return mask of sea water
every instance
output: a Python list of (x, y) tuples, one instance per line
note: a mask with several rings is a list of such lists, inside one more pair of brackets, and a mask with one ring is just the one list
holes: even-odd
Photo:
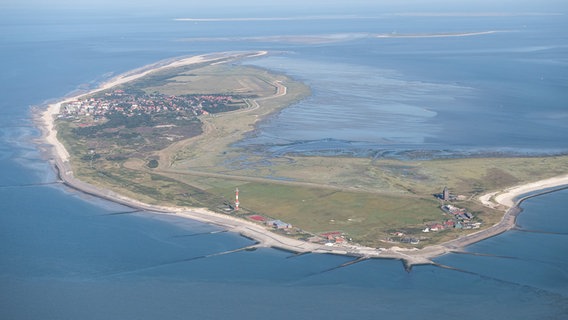
[(491, 21), (484, 27), (488, 30), (502, 30), (498, 33), (477, 36), (436, 38), (367, 38), (329, 46), (326, 50), (310, 47), (295, 50), (293, 55), (269, 57), (253, 64), (285, 72), (308, 83), (313, 91), (312, 96), (261, 123), (257, 131), (238, 145), (253, 147), (276, 155), (293, 152), (303, 154), (328, 154), (349, 152), (366, 156), (393, 154), (401, 158), (415, 150), (422, 150), (427, 157), (472, 156), (509, 154), (524, 155), (565, 153), (568, 148), (568, 116), (566, 105), (568, 98), (568, 36), (557, 32), (567, 25), (564, 17), (550, 18), (547, 25), (522, 26), (523, 19), (502, 19)]
[[(322, 44), (263, 41), (187, 41), (191, 38), (240, 37), (333, 33), (392, 32), (392, 20), (355, 20), (345, 23), (298, 21), (291, 25), (283, 21), (244, 22), (207, 24), (172, 21), (174, 16), (53, 15), (37, 16), (19, 12), (3, 12), (0, 27), (1, 44), (0, 155), (0, 318), (7, 319), (251, 319), (266, 318), (398, 319), (435, 317), (443, 319), (560, 319), (568, 316), (568, 215), (568, 190), (526, 200), (516, 229), (468, 247), (466, 253), (446, 255), (435, 260), (441, 266), (418, 266), (407, 272), (397, 260), (369, 260), (340, 268), (350, 257), (310, 254), (300, 256), (274, 249), (231, 252), (249, 245), (251, 241), (213, 226), (185, 219), (133, 210), (62, 187), (34, 141), (40, 134), (31, 121), (31, 106), (62, 96), (74, 90), (88, 88), (112, 75), (166, 58), (225, 50), (264, 49), (287, 52), (253, 62), (287, 73), (313, 86), (314, 95), (263, 123), (249, 142), (270, 151), (281, 140), (271, 140), (279, 129), (290, 146), (302, 140), (372, 145), (407, 146), (453, 146), (455, 142), (440, 133), (455, 125), (445, 121), (464, 117), (460, 124), (471, 127), (479, 120), (475, 107), (490, 122), (511, 117), (528, 127), (517, 131), (515, 122), (503, 122), (500, 130), (489, 126), (500, 142), (480, 138), (479, 132), (470, 140), (464, 132), (451, 135), (464, 150), (517, 147), (539, 153), (566, 149), (563, 101), (566, 65), (559, 18), (530, 17), (532, 36), (511, 35), (518, 42), (501, 45), (505, 33), (486, 38), (421, 40), (411, 43), (396, 38), (388, 43), (369, 38)], [(512, 76), (486, 68), (477, 73), (479, 66), (497, 61), (505, 64), (514, 50), (524, 53), (512, 60), (523, 59), (545, 79), (511, 82)], [(487, 19), (491, 27), (522, 27), (522, 21), (512, 19)], [(371, 113), (376, 123), (353, 127), (362, 114)], [(399, 22), (397, 32), (420, 32), (422, 28)], [(532, 133), (547, 144), (520, 142)], [(424, 17), (431, 31), (449, 31)], [(447, 59), (457, 61), (462, 67), (441, 68)], [(451, 24), (454, 32), (473, 27)], [(506, 71), (525, 73), (513, 63)], [(311, 116), (321, 114), (327, 120), (314, 122)], [(542, 25), (557, 33), (537, 32)], [(497, 101), (489, 106), (491, 93), (496, 93)], [(405, 131), (391, 124), (398, 121)]]

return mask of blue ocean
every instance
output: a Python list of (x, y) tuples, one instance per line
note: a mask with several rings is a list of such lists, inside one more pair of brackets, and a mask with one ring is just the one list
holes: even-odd
[[(241, 50), (269, 50), (269, 56), (244, 62), (281, 72), (312, 86), (312, 96), (266, 119), (240, 145), (272, 157), (289, 152), (311, 154), (348, 153), (364, 156), (410, 157), (411, 150), (423, 150), (431, 157), (519, 154), (565, 154), (568, 150), (568, 9), (555, 1), (529, 12), (518, 9), (515, 14), (496, 14), (480, 9), (483, 14), (421, 13), (398, 6), (361, 8), (346, 12), (332, 6), (322, 17), (320, 7), (300, 12), (291, 7), (275, 12), (268, 7), (245, 11), (194, 10), (190, 7), (158, 9), (142, 5), (134, 10), (61, 6), (54, 8), (41, 7), (41, 2), (30, 1), (30, 5), (5, 5), (0, 12), (0, 310), (1, 319), (322, 319), (568, 319), (568, 189), (526, 200), (516, 229), (468, 247), (465, 254), (450, 254), (434, 259), (440, 266), (416, 266), (408, 273), (397, 260), (368, 260), (340, 268), (350, 257), (317, 254), (295, 255), (278, 249), (230, 252), (251, 244), (251, 240), (204, 223), (146, 212), (140, 212), (72, 190), (60, 184), (48, 160), (40, 153), (39, 132), (31, 118), (45, 103), (76, 91), (90, 89), (110, 77), (163, 59), (214, 52)], [(396, 37), (400, 35), (452, 34), (497, 31), (464, 37)]]

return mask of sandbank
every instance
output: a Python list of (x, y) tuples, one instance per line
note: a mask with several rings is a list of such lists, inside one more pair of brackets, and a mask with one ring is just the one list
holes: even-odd
[(461, 37), (476, 36), (492, 34), (504, 31), (499, 31), (491, 30), (489, 31), (472, 32), (450, 33), (440, 33), (418, 34), (395, 34), (397, 33), (389, 34), (380, 34), (375, 37), (379, 38), (431, 38), (454, 37)]

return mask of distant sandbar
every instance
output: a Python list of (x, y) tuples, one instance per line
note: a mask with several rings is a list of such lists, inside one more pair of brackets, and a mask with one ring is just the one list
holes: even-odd
[(476, 36), (492, 34), (498, 33), (503, 31), (489, 30), (491, 31), (469, 32), (443, 33), (430, 33), (400, 34), (396, 33), (386, 34), (380, 34), (375, 37), (379, 38), (432, 38), (455, 37), (461, 37)]

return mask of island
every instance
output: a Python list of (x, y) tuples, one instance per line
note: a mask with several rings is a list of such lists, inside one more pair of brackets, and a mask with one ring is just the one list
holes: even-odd
[(285, 75), (241, 63), (268, 54), (265, 50), (251, 52), (224, 52), (163, 61), (119, 76), (95, 89), (68, 97), (46, 107), (38, 122), (43, 130), (46, 153), (58, 172), (62, 182), (72, 188), (140, 210), (181, 216), (217, 225), (255, 240), (256, 244), (243, 250), (266, 246), (302, 253), (310, 252), (349, 255), (361, 260), (372, 258), (401, 259), (409, 269), (412, 265), (433, 263), (432, 258), (446, 253), (463, 251), (465, 246), (514, 228), (521, 195), (568, 185), (568, 156), (441, 159), (414, 161), (372, 157), (286, 155), (269, 156), (257, 150), (239, 146), (238, 142), (254, 131), (258, 122), (309, 96), (310, 87)]

